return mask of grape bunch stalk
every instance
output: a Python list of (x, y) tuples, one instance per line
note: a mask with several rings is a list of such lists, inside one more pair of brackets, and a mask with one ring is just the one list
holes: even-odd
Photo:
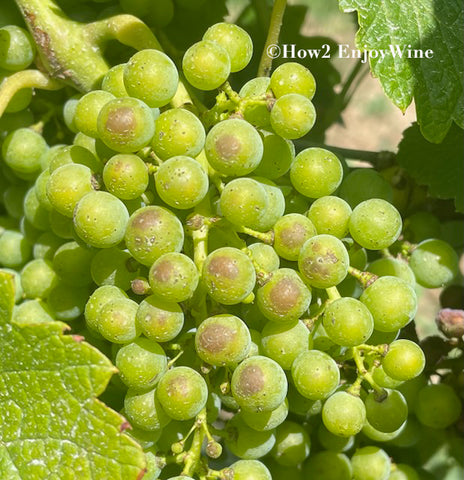
[[(132, 428), (126, 432), (145, 449), (148, 480), (278, 480), (282, 478), (336, 480), (412, 480), (429, 478), (419, 464), (408, 462), (425, 440), (434, 443), (436, 435), (456, 435), (462, 407), (456, 387), (463, 374), (429, 362), (412, 328), (418, 307), (417, 287), (454, 289), (459, 273), (457, 252), (434, 230), (436, 219), (431, 214), (415, 213), (402, 222), (402, 204), (386, 175), (367, 168), (350, 169), (344, 159), (324, 147), (300, 148), (298, 141), (312, 130), (317, 116), (313, 102), (317, 84), (310, 70), (294, 61), (281, 64), (268, 76), (256, 76), (234, 91), (229, 76), (246, 68), (253, 55), (253, 40), (243, 28), (229, 23), (216, 23), (175, 62), (138, 17), (121, 13), (86, 24), (69, 19), (52, 0), (17, 0), (29, 30), (14, 24), (0, 27), (0, 116), (1, 132), (0, 267), (16, 279), (16, 303), (13, 320), (18, 326), (61, 320), (110, 357), (118, 369), (104, 400), (126, 417)], [(174, 2), (121, 1), (121, 6), (149, 22), (171, 17)], [(440, 313), (439, 324), (452, 348), (462, 349), (463, 322), (458, 308)], [(103, 45), (113, 39), (138, 51), (110, 68), (103, 57)], [(211, 106), (200, 101), (202, 91), (216, 93)], [(188, 2), (177, 0), (176, 8), (201, 7), (202, 1)], [(34, 104), (48, 112), (38, 121), (33, 117)], [(52, 139), (47, 136), (49, 122), (60, 122)]]

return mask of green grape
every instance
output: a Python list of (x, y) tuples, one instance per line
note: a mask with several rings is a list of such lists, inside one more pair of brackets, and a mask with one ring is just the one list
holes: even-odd
[(341, 437), (331, 433), (322, 422), (318, 429), (317, 435), (319, 442), (324, 449), (335, 452), (345, 452), (349, 450), (353, 447), (354, 443), (354, 436), (346, 437)]
[(89, 296), (89, 291), (87, 286), (81, 287), (77, 287), (73, 285), (69, 285), (64, 283), (60, 283), (49, 293), (47, 301), (53, 313), (55, 319), (65, 322), (76, 320), (84, 313), (86, 302)]
[(0, 236), (0, 267), (14, 268), (15, 269), (19, 268), (27, 262), (31, 255), (32, 246), (22, 233), (11, 230), (5, 230)]
[(300, 320), (295, 323), (285, 324), (281, 324), (274, 322), (268, 322), (262, 330), (262, 348), (265, 355), (278, 363), (284, 370), (290, 370), (294, 361), (300, 353), (307, 351), (309, 347), (309, 330)]
[(303, 215), (296, 213), (291, 213), (281, 217), (275, 224), (273, 229), (274, 233), (274, 247), (277, 253), (283, 258), (294, 261), (298, 260), (301, 249), (306, 241), (317, 234), (316, 229), (311, 220)]
[(226, 424), (226, 431), (225, 444), (228, 450), (241, 459), (250, 460), (256, 460), (268, 454), (272, 449), (275, 443), (275, 435), (273, 430), (267, 431), (259, 432), (247, 426), (240, 416), (236, 415)]
[(231, 305), (242, 302), (249, 296), (255, 286), (256, 278), (255, 270), (249, 257), (244, 253), (236, 248), (228, 247), (222, 247), (210, 253), (207, 257), (203, 266), (202, 277), (203, 283), (209, 295), (217, 302), (227, 305)]
[(427, 378), (421, 374), (416, 377), (410, 380), (403, 382), (397, 389), (402, 393), (406, 400), (408, 405), (408, 409), (410, 413), (415, 412), (417, 404), (418, 395), (420, 390), (427, 385)]
[(341, 182), (343, 177), (343, 169), (340, 161), (335, 154), (327, 150), (320, 148), (308, 148), (299, 153), (292, 164), (290, 172), (290, 177), (292, 184), (297, 191), (307, 197), (314, 198), (318, 198), (332, 194), (337, 189)]
[(341, 453), (337, 453), (330, 451), (321, 451), (309, 457), (303, 467), (305, 478), (329, 480), (352, 480), (352, 469), (351, 464), (347, 456)]
[(333, 196), (324, 196), (315, 200), (311, 205), (307, 215), (312, 222), (316, 229), (318, 234), (329, 234), (341, 239), (345, 237), (349, 230), (349, 222), (352, 211), (349, 205), (341, 198)]
[(22, 287), (21, 280), (21, 275), (15, 270), (8, 268), (0, 268), (0, 272), (9, 274), (13, 277), (14, 283), (15, 299), (15, 303), (16, 303), (20, 302), (23, 298), (24, 294)]
[(173, 340), (180, 332), (184, 324), (184, 315), (182, 310), (178, 304), (173, 302), (169, 302), (159, 298), (155, 295), (150, 295), (139, 304), (136, 316), (136, 325), (146, 337), (157, 342), (165, 342)]
[(24, 200), (24, 216), (27, 221), (35, 228), (39, 230), (45, 230), (49, 229), (49, 217), (48, 210), (42, 206), (38, 199), (35, 186), (32, 186), (25, 195)]
[(208, 388), (206, 383), (202, 376), (191, 368), (182, 366), (173, 368), (169, 370), (161, 377), (156, 390), (157, 397), (168, 416), (176, 420), (188, 420), (195, 417), (202, 409), (206, 404), (208, 393)]
[(287, 139), (297, 139), (302, 137), (308, 133), (314, 125), (316, 118), (315, 108), (309, 99), (299, 94), (292, 93), (284, 95), (277, 100), (272, 108), (270, 118), (271, 125), (276, 134)]
[(182, 62), (182, 66), (183, 72), (188, 82), (195, 87), (201, 90), (214, 90), (223, 84), (229, 76), (231, 69), (231, 60), (226, 50), (216, 43), (206, 40), (202, 40), (189, 47), (185, 53)]
[(28, 240), (32, 243), (34, 243), (41, 233), (41, 230), (40, 230), (35, 227), (29, 222), (25, 216), (23, 217), (22, 217), (19, 223), (19, 230), (25, 237)]
[(113, 343), (122, 344), (134, 341), (141, 333), (136, 324), (136, 316), (138, 305), (135, 301), (118, 296), (110, 300), (103, 305), (99, 313), (98, 320), (98, 332), (106, 339)]
[(90, 267), (92, 259), (95, 253), (93, 249), (86, 248), (73, 241), (62, 244), (56, 251), (53, 257), (53, 269), (64, 282), (76, 286), (84, 286), (90, 284), (92, 280), (90, 273)]
[(103, 179), (105, 186), (110, 193), (123, 200), (129, 200), (137, 198), (144, 193), (148, 186), (149, 181), (148, 170), (146, 165), (141, 158), (136, 155), (130, 154), (119, 154), (112, 157), (105, 165), (103, 171)]
[(417, 444), (422, 435), (422, 427), (418, 420), (413, 416), (409, 416), (404, 426), (401, 430), (398, 436), (391, 440), (391, 444), (398, 447), (402, 448), (406, 448), (411, 447)]
[(137, 151), (146, 146), (151, 142), (155, 132), (155, 124), (152, 110), (143, 102), (137, 98), (125, 97), (109, 100), (101, 109), (97, 121), (97, 126), (98, 136), (107, 147), (118, 152), (125, 153), (129, 153)]
[(228, 467), (232, 470), (233, 474), (232, 480), (272, 480), (272, 476), (268, 469), (264, 464), (257, 460), (239, 460)]
[(58, 237), (66, 240), (70, 240), (75, 238), (75, 233), (72, 218), (61, 214), (56, 210), (54, 209), (49, 212), (49, 220), (51, 231)]
[(284, 371), (276, 362), (271, 359), (264, 356), (253, 356), (242, 361), (234, 371), (231, 382), (231, 391), (236, 401), (242, 409), (257, 412), (275, 410), (284, 400), (286, 396), (288, 386)]
[(127, 97), (128, 95), (124, 82), (124, 71), (127, 64), (120, 64), (110, 68), (105, 75), (102, 80), (102, 90), (106, 91), (112, 94), (116, 97)]
[(219, 172), (229, 176), (238, 176), (245, 175), (256, 169), (262, 159), (264, 147), (260, 136), (256, 129), (247, 121), (235, 118), (231, 118), (217, 123), (208, 133), (206, 137), (205, 148), (205, 152), (209, 163), (213, 168)]
[(131, 286), (131, 281), (137, 278), (138, 270), (133, 261), (131, 255), (127, 252), (116, 247), (112, 248), (106, 248), (101, 250), (96, 253), (91, 262), (90, 271), (93, 280), (98, 286), (109, 285), (113, 285), (128, 291)]
[(351, 459), (351, 462), (354, 480), (387, 480), (389, 477), (391, 469), (391, 461), (387, 453), (383, 450), (377, 447), (371, 446), (367, 446), (357, 450)]
[(355, 435), (361, 431), (366, 421), (366, 410), (363, 401), (358, 397), (344, 391), (337, 391), (325, 401), (322, 411), (322, 418), (325, 428), (335, 435), (343, 437), (349, 437)]
[(114, 94), (101, 90), (95, 90), (85, 94), (85, 95), (80, 98), (75, 109), (74, 120), (74, 124), (79, 131), (88, 136), (94, 138), (98, 138), (99, 136), (97, 125), (100, 112), (107, 103), (115, 98)]
[(251, 344), (249, 354), (248, 352), (248, 357), (249, 357), (262, 354), (261, 341), (261, 334), (257, 331), (253, 329), (250, 328), (249, 331), (251, 339)]
[(370, 338), (366, 342), (367, 344), (374, 345), (389, 344), (398, 338), (399, 330), (390, 332), (385, 332), (379, 331), (374, 329), (372, 334)]
[(262, 271), (268, 273), (272, 272), (278, 269), (280, 264), (279, 258), (274, 248), (269, 245), (263, 243), (257, 242), (247, 246), (248, 254), (249, 254), (253, 262), (257, 267), (259, 271)]
[(290, 169), (295, 157), (295, 148), (292, 142), (277, 135), (268, 133), (264, 135), (262, 142), (263, 142), (263, 154), (260, 162), (256, 169), (254, 169), (254, 174), (265, 177), (272, 180), (280, 177), (286, 174)]
[(115, 364), (118, 369), (121, 379), (127, 387), (137, 389), (151, 389), (156, 385), (167, 370), (167, 359), (164, 350), (154, 341), (144, 338), (139, 338), (134, 341), (123, 346), (118, 350), (115, 360)]
[(253, 53), (253, 45), (252, 40), (247, 32), (237, 25), (226, 23), (218, 23), (208, 28), (202, 39), (215, 43), (223, 48), (227, 53), (230, 59), (230, 72), (236, 72), (245, 68), (250, 61)]
[(27, 300), (14, 307), (12, 319), (13, 322), (18, 325), (29, 325), (37, 323), (54, 322), (53, 313), (48, 305), (41, 300), (35, 299), (37, 300)]
[(284, 95), (294, 93), (302, 95), (311, 100), (316, 92), (316, 82), (311, 72), (306, 68), (300, 64), (295, 62), (287, 62), (278, 66), (271, 76), (270, 85), (272, 90), (276, 98), (279, 98)]
[(392, 389), (396, 388), (404, 382), (400, 380), (393, 379), (393, 378), (386, 374), (382, 366), (380, 366), (375, 368), (373, 372), (372, 377), (378, 386), (385, 388), (392, 388)]
[(185, 156), (177, 156), (169, 159), (161, 164), (155, 175), (156, 186), (156, 190), (161, 199), (171, 207), (179, 209), (189, 209), (201, 202), (208, 192), (209, 184), (208, 177), (201, 164), (192, 158)]
[(242, 320), (237, 317), (232, 315), (223, 314), (210, 317), (201, 322), (197, 329), (195, 336), (195, 348), (198, 355), (203, 361), (211, 365), (218, 366), (234, 366), (243, 360), (247, 357), (251, 347), (251, 341), (250, 334), (246, 325)]
[(403, 339), (399, 339), (391, 343), (388, 351), (382, 361), (382, 365), (385, 373), (394, 379), (404, 381), (412, 379), (418, 376), (423, 370), (425, 366), (425, 356), (420, 346), (409, 340)]
[(347, 275), (348, 267), (350, 262), (348, 253), (342, 242), (337, 238), (331, 235), (321, 234), (313, 237), (307, 240), (302, 246), (298, 260), (298, 267), (305, 280), (312, 286), (319, 288), (327, 288), (338, 285)]
[(205, 142), (205, 130), (201, 122), (197, 116), (188, 110), (181, 108), (174, 108), (164, 112), (156, 119), (155, 126), (155, 134), (152, 141), (152, 146), (157, 156), (163, 160), (176, 156), (184, 156), (195, 157), (200, 153), (204, 146)]
[(179, 79), (177, 70), (175, 65), (169, 57), (161, 51), (150, 49), (145, 49), (134, 54), (127, 63), (124, 70), (124, 85), (129, 95), (143, 101), (150, 107), (161, 107), (166, 105), (171, 101), (175, 94), (177, 89)]
[(321, 400), (330, 396), (336, 389), (340, 382), (340, 373), (337, 364), (327, 353), (316, 350), (303, 351), (298, 355), (292, 365), (291, 374), (295, 385), (299, 393), (310, 400)]
[(21, 284), (25, 297), (33, 299), (36, 298), (46, 299), (50, 292), (56, 285), (58, 281), (58, 277), (53, 269), (52, 264), (49, 260), (36, 259), (27, 263), (23, 268), (21, 272)]
[(85, 312), (84, 310), (86, 324), (89, 330), (93, 333), (98, 332), (98, 326), (101, 310), (107, 303), (115, 298), (128, 298), (124, 291), (117, 287), (112, 285), (105, 285), (96, 289), (88, 299), (85, 306)]
[[(243, 115), (245, 119), (252, 124), (261, 127), (270, 127), (270, 113), (266, 104), (260, 103), (245, 104)], [(239, 96), (243, 98), (265, 97), (270, 83), (270, 77), (258, 77), (250, 80), (242, 86), (239, 92)], [(291, 147), (294, 157), (294, 148), (292, 143)], [(277, 178), (271, 176), (267, 178)]]
[(37, 178), (35, 184), (35, 192), (38, 200), (41, 206), (50, 212), (53, 208), (53, 207), (47, 195), (47, 185), (50, 174), (49, 170), (47, 169), (40, 174)]
[(266, 193), (267, 199), (267, 206), (258, 222), (256, 223), (255, 228), (259, 231), (265, 232), (270, 230), (281, 216), (284, 214), (285, 206), (285, 199), (281, 189), (268, 179), (259, 177), (254, 177), (254, 180), (258, 181), (263, 187)]
[(289, 411), (294, 414), (308, 419), (312, 416), (320, 414), (322, 409), (322, 403), (320, 400), (316, 401), (311, 400), (301, 395), (293, 384), (294, 383), (289, 382), (288, 392), (287, 397), (289, 404)]
[[(19, 220), (23, 217), (24, 213), (24, 199), (26, 194), (28, 190), (25, 185), (19, 184), (21, 185), (11, 185), (6, 188), (3, 193), (2, 197), (3, 205), (5, 209), (8, 216), (14, 219)], [(16, 223), (9, 226), (10, 229), (16, 228), (17, 224)]]
[(418, 243), (428, 239), (440, 238), (441, 228), (440, 220), (432, 213), (425, 211), (421, 211), (417, 212), (405, 219), (404, 226), (404, 235), (407, 240), (413, 243)]
[(358, 300), (346, 297), (337, 299), (327, 305), (323, 315), (323, 325), (328, 335), (332, 341), (338, 345), (349, 347), (357, 346), (366, 342), (373, 332), (374, 322), (372, 315), (366, 306)]
[(446, 384), (434, 384), (425, 386), (418, 392), (417, 403), (415, 411), (417, 417), (421, 424), (436, 429), (446, 428), (458, 421), (462, 410), (461, 402), (452, 387)]
[(102, 164), (91, 151), (84, 147), (77, 145), (72, 145), (68, 146), (63, 146), (53, 152), (50, 156), (48, 167), (49, 172), (51, 173), (61, 166), (72, 163), (80, 164), (90, 168), (91, 172), (101, 173), (102, 169)]
[[(157, 455), (158, 449), (157, 447), (153, 447), (152, 450), (148, 450), (144, 449), (145, 456), (146, 460), (146, 471), (144, 475), (145, 480), (158, 480), (162, 470), (159, 459), (159, 455)], [(161, 429), (155, 435), (161, 435)], [(136, 439), (137, 443), (141, 443)]]
[(401, 216), (394, 206), (382, 199), (371, 199), (358, 204), (354, 209), (350, 218), (350, 233), (354, 240), (363, 247), (372, 250), (379, 250), (390, 247), (398, 238), (401, 232), (402, 226)]
[(385, 276), (379, 278), (364, 291), (360, 298), (361, 302), (367, 306), (373, 317), (374, 321), (374, 329), (386, 332), (395, 332), (409, 323), (415, 316), (417, 309), (417, 298), (413, 287), (400, 278), (391, 276)]
[(396, 464), (390, 475), (387, 480), (420, 480), (419, 476), (415, 469), (408, 465), (404, 464)]
[(15, 25), (7, 25), (0, 28), (0, 68), (12, 71), (18, 71), (26, 69), (33, 61), (36, 51), (34, 42), (29, 32)]
[(161, 406), (159, 401), (156, 396), (155, 390), (149, 390), (148, 392), (142, 393), (135, 389), (136, 390), (129, 389), (126, 394), (124, 400), (124, 410), (130, 422), (137, 427), (147, 431), (155, 431), (160, 430), (166, 426), (171, 420), (169, 416), (164, 411)]
[(352, 208), (365, 201), (371, 199), (382, 199), (391, 203), (393, 200), (393, 190), (391, 186), (378, 172), (371, 168), (360, 168), (352, 171), (345, 177), (340, 187), (340, 197), (346, 201)]
[(5, 164), (18, 174), (35, 174), (39, 172), (41, 167), (41, 159), (47, 153), (48, 147), (46, 142), (40, 134), (29, 128), (20, 128), (8, 134), (3, 142), (2, 149), (2, 153)]
[(294, 270), (287, 268), (282, 268), (272, 272), (271, 278), (261, 287), (257, 291), (257, 302), (260, 310), (266, 318), (272, 321), (280, 323), (285, 323), (292, 322), (299, 319), (308, 308), (312, 297), (311, 291), (304, 283), (299, 276)]
[(398, 277), (414, 287), (416, 283), (414, 274), (412, 270), (406, 262), (396, 258), (390, 257), (384, 257), (371, 262), (367, 267), (368, 271), (380, 277), (383, 276), (391, 276)]
[(309, 455), (311, 442), (308, 434), (302, 426), (294, 422), (286, 421), (276, 428), (276, 442), (273, 448), (272, 453), (273, 458), (280, 464), (284, 466), (295, 466), (303, 462)]
[(370, 425), (381, 432), (387, 433), (391, 433), (397, 430), (403, 425), (407, 418), (408, 414), (408, 407), (404, 396), (399, 392), (395, 390), (386, 390), (387, 394), (386, 398), (378, 399), (374, 392), (369, 393), (365, 400), (366, 412), (366, 418)]
[(193, 261), (187, 256), (181, 253), (173, 252), (164, 254), (155, 261), (150, 269), (148, 278), (152, 292), (164, 300), (172, 302), (182, 302), (192, 297), (197, 287), (199, 280), (199, 273)]
[(137, 210), (130, 216), (127, 226), (125, 237), (126, 246), (131, 254), (136, 260), (144, 265), (151, 266), (155, 260), (165, 253), (174, 252), (179, 252), (182, 248), (184, 240), (184, 233), (182, 225), (178, 218), (168, 210), (159, 206), (147, 206)]
[(374, 428), (367, 419), (362, 431), (362, 433), (369, 439), (376, 442), (380, 443), (389, 442), (398, 436), (401, 432), (404, 427), (405, 421), (396, 431), (386, 433)]
[(435, 239), (430, 239), (422, 242), (413, 250), (409, 264), (413, 272), (418, 283), (427, 288), (436, 288), (445, 286), (450, 284), (459, 271), (459, 259), (457, 254), (450, 245), (443, 241)]
[(284, 422), (288, 414), (288, 401), (286, 400), (275, 409), (271, 411), (257, 412), (242, 410), (239, 415), (248, 426), (258, 431), (267, 431), (272, 430)]
[(76, 109), (79, 100), (79, 96), (69, 98), (64, 104), (63, 107), (63, 119), (65, 124), (70, 131), (75, 133), (79, 132), (75, 124), (75, 119), (74, 121)]
[(253, 228), (258, 228), (266, 213), (269, 206), (269, 197), (263, 184), (251, 178), (237, 178), (227, 183), (220, 197), (220, 208), (223, 215), (226, 219), (235, 225)]
[(72, 164), (63, 165), (52, 172), (47, 183), (47, 196), (54, 209), (63, 215), (72, 218), (75, 207), (81, 198), (82, 198), (88, 193), (94, 191), (94, 182), (92, 172), (88, 167), (81, 165), (72, 163)]
[(303, 473), (299, 466), (289, 467), (285, 467), (279, 464), (271, 457), (266, 459), (266, 465), (271, 473), (273, 479), (279, 479), (290, 478), (293, 480), (305, 480)]

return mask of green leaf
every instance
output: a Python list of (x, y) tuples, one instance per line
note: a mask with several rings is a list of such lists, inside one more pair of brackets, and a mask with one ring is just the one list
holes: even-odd
[(430, 194), (435, 197), (445, 199), (454, 199), (457, 212), (464, 212), (464, 186), (462, 180), (464, 176), (464, 151), (462, 130), (453, 125), (441, 144), (431, 143), (424, 139), (420, 132), (418, 125), (415, 124), (403, 132), (403, 138), (400, 143), (397, 158), (398, 163), (420, 184), (428, 186)]
[(403, 111), (409, 106), (414, 97), (418, 121), (423, 135), (431, 142), (438, 143), (443, 140), (453, 121), (463, 129), (464, 126), (463, 89), (463, 5), (461, 0), (401, 0), (339, 0), (340, 8), (346, 12), (358, 10), (359, 30), (356, 37), (357, 47), (362, 50), (383, 50), (390, 51), (390, 45), (426, 51), (433, 50), (433, 57), (418, 59), (394, 56), (389, 53), (384, 59), (374, 58), (370, 59), (370, 66), (373, 74), (378, 77), (387, 96)]
[(122, 432), (126, 425), (123, 418), (95, 398), (103, 392), (115, 369), (106, 357), (78, 337), (62, 334), (67, 326), (59, 321), (20, 327), (10, 322), (14, 303), (14, 289), (12, 275), (0, 272), (0, 478), (7, 480), (79, 480), (108, 478), (126, 480), (141, 478), (145, 470), (145, 458), (140, 446)]

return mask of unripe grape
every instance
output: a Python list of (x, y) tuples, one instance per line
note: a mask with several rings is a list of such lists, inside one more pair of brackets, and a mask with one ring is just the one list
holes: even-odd
[(311, 100), (315, 94), (316, 88), (316, 82), (311, 72), (301, 64), (294, 62), (286, 62), (277, 67), (271, 76), (270, 85), (275, 96), (277, 98), (290, 93), (296, 93), (304, 96)]
[(378, 447), (370, 446), (357, 449), (351, 460), (353, 471), (353, 480), (386, 480), (389, 478), (391, 469), (391, 461), (387, 453)]
[(298, 259), (302, 247), (307, 240), (317, 234), (316, 228), (311, 221), (303, 215), (296, 213), (293, 213), (282, 216), (274, 225), (274, 247), (277, 253), (283, 258), (294, 261)]
[(425, 366), (425, 356), (420, 346), (409, 340), (401, 339), (393, 342), (389, 347), (389, 349), (382, 361), (382, 365), (385, 373), (394, 379), (404, 381), (412, 379), (418, 376), (423, 370)]
[(308, 133), (314, 125), (316, 118), (315, 108), (309, 99), (299, 94), (291, 93), (282, 96), (276, 101), (271, 111), (270, 121), (272, 127), (277, 134), (287, 139), (297, 139), (302, 137)]
[(358, 433), (362, 430), (366, 420), (366, 410), (363, 401), (358, 397), (344, 391), (338, 391), (328, 398), (323, 407), (322, 412), (322, 419), (325, 426), (331, 433), (343, 437), (349, 437)]

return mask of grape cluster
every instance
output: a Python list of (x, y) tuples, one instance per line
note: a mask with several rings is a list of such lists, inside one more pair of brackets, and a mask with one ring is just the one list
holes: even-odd
[[(305, 136), (315, 124), (316, 112), (311, 101), (317, 88), (310, 70), (294, 62), (282, 64), (270, 76), (251, 79), (236, 93), (228, 82), (229, 75), (245, 68), (254, 53), (250, 36), (238, 26), (222, 23), (211, 26), (200, 41), (185, 51), (180, 69), (163, 51), (148, 49), (137, 52), (127, 62), (112, 67), (103, 78), (100, 89), (69, 98), (63, 106), (64, 123), (74, 135), (72, 143), (49, 146), (38, 129), (23, 126), (2, 131), (0, 222), (0, 267), (14, 276), (16, 283), (15, 323), (24, 325), (55, 320), (65, 321), (113, 359), (119, 373), (113, 380), (106, 400), (126, 416), (133, 428), (128, 433), (146, 449), (149, 479), (216, 478), (226, 480), (278, 480), (289, 475), (296, 479), (385, 480), (426, 478), (424, 473), (404, 463), (423, 438), (454, 425), (461, 413), (461, 401), (452, 386), (424, 375), (425, 354), (406, 328), (417, 314), (417, 285), (432, 289), (451, 285), (458, 274), (458, 256), (452, 247), (429, 230), (430, 219), (410, 216), (404, 224), (394, 202), (392, 186), (374, 169), (347, 170), (344, 160), (325, 148), (296, 149), (292, 141)], [(5, 76), (28, 67), (35, 56), (35, 45), (27, 31), (10, 25), (0, 29), (0, 75)], [(174, 3), (120, 0), (123, 8), (144, 18), (168, 19)], [(184, 76), (191, 88), (221, 91), (215, 106), (201, 111), (184, 96)], [(20, 91), (8, 105), (7, 114), (25, 111), (33, 95), (30, 89)], [(201, 445), (212, 466), (199, 458)], [(187, 8), (203, 2), (177, 1)]]

